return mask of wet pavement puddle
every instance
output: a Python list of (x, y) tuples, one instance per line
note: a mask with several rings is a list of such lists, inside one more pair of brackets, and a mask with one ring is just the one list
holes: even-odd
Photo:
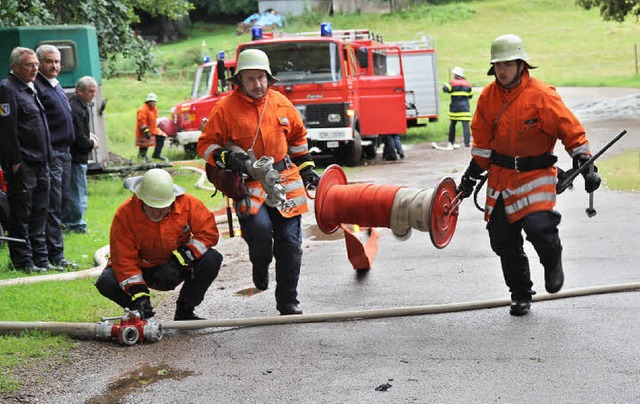
[(164, 365), (152, 366), (145, 363), (141, 368), (128, 373), (109, 385), (106, 392), (87, 401), (88, 404), (118, 404), (130, 394), (136, 390), (161, 380), (168, 379), (181, 380), (187, 377), (194, 375), (195, 371), (173, 369)]

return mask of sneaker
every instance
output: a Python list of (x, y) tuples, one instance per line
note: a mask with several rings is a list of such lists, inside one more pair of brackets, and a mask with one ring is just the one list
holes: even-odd
[(159, 156), (154, 156), (153, 158), (157, 160), (162, 160), (164, 162), (170, 162), (170, 160), (166, 157), (161, 155)]
[(528, 314), (528, 313), (530, 309), (531, 302), (528, 300), (513, 300), (511, 303), (510, 307), (510, 311), (509, 311), (512, 316), (522, 316)]
[(30, 264), (23, 267), (19, 266), (13, 266), (14, 270), (23, 272), (28, 273), (43, 273), (47, 271), (45, 268), (36, 266), (32, 264)]
[(66, 258), (62, 258), (61, 260), (57, 261), (53, 261), (52, 263), (54, 266), (61, 267), (66, 270), (74, 270), (78, 269), (78, 265), (75, 262), (67, 260)]

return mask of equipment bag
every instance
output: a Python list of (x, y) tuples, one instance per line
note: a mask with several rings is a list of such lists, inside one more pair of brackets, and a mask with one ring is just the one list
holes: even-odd
[(208, 180), (215, 186), (216, 190), (221, 192), (226, 196), (236, 200), (238, 200), (248, 196), (248, 191), (241, 174), (238, 173), (232, 170), (219, 168), (207, 163), (206, 164), (205, 169)]

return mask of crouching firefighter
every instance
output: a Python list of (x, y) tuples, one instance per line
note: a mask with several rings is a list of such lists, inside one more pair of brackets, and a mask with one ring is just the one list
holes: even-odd
[[(557, 157), (552, 154), (558, 138), (573, 159), (576, 166), (584, 164), (592, 156), (583, 126), (567, 107), (553, 87), (530, 76), (528, 58), (521, 39), (517, 35), (508, 34), (496, 38), (491, 47), (491, 66), (487, 74), (495, 76), (495, 81), (485, 87), (479, 98), (471, 126), (473, 138), (472, 159), (457, 190), (464, 197), (470, 196), (477, 181), (488, 170), (487, 190), (484, 214), (492, 250), (500, 257), (504, 279), (511, 293), (510, 314), (516, 316), (527, 315), (534, 293), (528, 259), (523, 247), (522, 230), (535, 249), (544, 268), (545, 290), (550, 293), (557, 293), (563, 285), (562, 247), (558, 231), (561, 215), (554, 209), (556, 201)], [(598, 188), (601, 181), (594, 168), (583, 172), (586, 192), (591, 193)]]
[(173, 290), (182, 283), (176, 304), (174, 320), (203, 320), (193, 311), (203, 300), (206, 292), (218, 274), (222, 261), (221, 253), (212, 248), (220, 239), (214, 215), (198, 198), (186, 193), (184, 189), (174, 184), (171, 175), (163, 169), (151, 169), (142, 176), (125, 179), (124, 186), (135, 194), (121, 204), (115, 213), (110, 232), (110, 259), (95, 285), (100, 293), (122, 307), (138, 311), (144, 320), (155, 315), (150, 299), (150, 288), (163, 291)]
[(238, 56), (235, 74), (231, 79), (236, 86), (232, 94), (224, 98), (214, 106), (198, 142), (198, 152), (211, 166), (248, 174), (253, 158), (260, 159), (266, 156), (273, 158), (273, 168), (279, 172), (287, 202), (278, 206), (269, 206), (269, 199), (264, 186), (255, 178), (249, 178), (247, 182), (248, 196), (234, 200), (235, 210), (238, 216), (243, 238), (248, 246), (254, 284), (258, 290), (267, 290), (269, 277), (268, 271), (271, 260), (275, 257), (276, 287), (275, 291), (276, 307), (281, 315), (302, 314), (297, 297), (297, 287), (300, 274), (302, 251), (301, 215), (308, 211), (305, 187), (317, 187), (320, 177), (314, 170), (314, 163), (309, 155), (305, 129), (300, 114), (285, 96), (269, 87), (275, 80), (272, 76), (267, 55), (261, 50), (249, 49), (241, 52)]

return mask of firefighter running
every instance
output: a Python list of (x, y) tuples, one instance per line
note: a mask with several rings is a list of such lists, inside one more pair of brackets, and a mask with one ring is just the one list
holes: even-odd
[(257, 289), (264, 290), (268, 289), (268, 267), (275, 257), (276, 287), (275, 293), (277, 310), (283, 315), (302, 314), (297, 297), (297, 288), (301, 266), (302, 248), (301, 215), (308, 211), (304, 186), (316, 186), (320, 177), (314, 170), (314, 164), (308, 152), (306, 132), (299, 113), (288, 99), (269, 86), (276, 81), (272, 76), (267, 55), (262, 50), (248, 49), (239, 53), (236, 72), (232, 79), (237, 86), (232, 94), (221, 100), (213, 109), (198, 141), (198, 152), (207, 163), (247, 174), (247, 162), (250, 158), (247, 152), (252, 152), (257, 159), (267, 155), (274, 159), (273, 167), (280, 172), (288, 201), (292, 201), (292, 206), (285, 209), (265, 205), (265, 192), (259, 181), (250, 178), (247, 184), (250, 196), (233, 202), (239, 220), (243, 237), (248, 246), (254, 282)]
[(124, 187), (135, 193), (117, 209), (112, 223), (110, 237), (110, 259), (95, 285), (100, 293), (123, 307), (138, 311), (143, 319), (153, 317), (155, 313), (150, 300), (149, 288), (166, 291), (174, 289), (183, 282), (176, 304), (174, 320), (202, 320), (194, 313), (194, 308), (202, 302), (208, 289), (218, 274), (222, 260), (221, 254), (212, 247), (220, 240), (214, 214), (197, 198), (186, 193), (183, 188), (173, 184), (173, 179), (167, 171), (157, 168), (147, 171), (144, 175), (125, 179)]
[[(491, 47), (491, 66), (487, 74), (495, 76), (495, 81), (485, 87), (479, 98), (471, 126), (473, 139), (472, 158), (457, 190), (465, 198), (471, 195), (477, 180), (488, 170), (488, 183), (485, 207), (485, 215), (492, 250), (500, 257), (505, 282), (511, 293), (510, 315), (519, 316), (529, 313), (533, 293), (528, 259), (524, 251), (522, 229), (533, 245), (544, 268), (545, 286), (548, 293), (557, 293), (563, 287), (562, 247), (557, 228), (562, 215), (554, 209), (556, 201), (556, 156), (552, 154), (557, 140), (561, 141), (577, 167), (583, 164), (592, 156), (583, 126), (567, 107), (553, 87), (531, 76), (529, 70), (534, 68), (529, 64), (522, 40), (517, 35), (507, 34), (495, 39)], [(583, 174), (586, 192), (591, 193), (599, 187), (601, 180), (595, 170), (586, 170)]]

